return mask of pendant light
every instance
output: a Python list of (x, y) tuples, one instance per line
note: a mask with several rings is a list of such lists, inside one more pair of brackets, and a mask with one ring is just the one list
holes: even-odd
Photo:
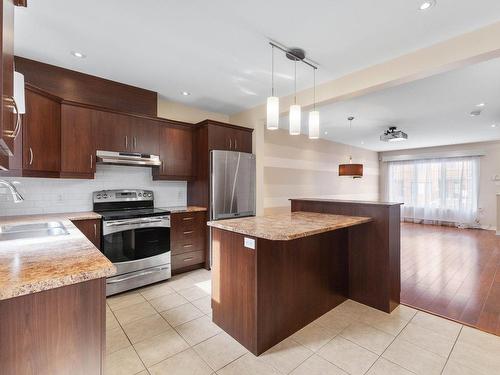
[(275, 46), (271, 45), (272, 51), (272, 64), (271, 75), (272, 85), (271, 96), (267, 98), (267, 130), (274, 130), (278, 129), (279, 125), (279, 97), (275, 96), (274, 85), (274, 47)]
[(318, 139), (319, 137), (319, 111), (316, 110), (315, 106), (316, 102), (315, 89), (315, 73), (316, 69), (313, 69), (313, 110), (309, 112), (309, 139)]
[[(339, 176), (346, 176), (354, 178), (361, 178), (363, 175), (363, 164), (353, 164), (352, 161), (352, 151), (349, 157), (349, 164), (339, 164)], [(352, 122), (355, 118), (352, 116), (348, 117), (348, 118), (350, 130), (352, 130)]]
[(299, 135), (301, 126), (301, 109), (300, 105), (297, 105), (296, 95), (297, 69), (297, 58), (294, 61), (294, 104), (290, 106), (289, 117), (289, 131), (290, 135)]

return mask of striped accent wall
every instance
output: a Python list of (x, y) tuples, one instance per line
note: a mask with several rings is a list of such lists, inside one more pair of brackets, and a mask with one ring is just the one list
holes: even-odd
[[(264, 208), (279, 207), (289, 207), (289, 198), (326, 198), (372, 200), (379, 200), (379, 164), (377, 152), (371, 151), (321, 139), (311, 140), (305, 135), (290, 136), (287, 131), (281, 129), (273, 131), (265, 130), (264, 139)], [(364, 163), (364, 177), (359, 179), (338, 176), (338, 164), (347, 162), (351, 151), (354, 163)]]

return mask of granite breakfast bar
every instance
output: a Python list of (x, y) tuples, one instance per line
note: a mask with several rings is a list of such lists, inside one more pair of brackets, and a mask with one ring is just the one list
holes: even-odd
[[(378, 228), (385, 225), (380, 215), (396, 215), (396, 210), (385, 211), (385, 206), (372, 206), (371, 215), (358, 213), (363, 211), (354, 203), (351, 210), (357, 214), (313, 212), (315, 207), (305, 207), (298, 211), (292, 201), (292, 212), (210, 222), (212, 243), (212, 303), (213, 321), (255, 355), (259, 355), (349, 298), (386, 312), (392, 311), (399, 304), (399, 280), (397, 276), (387, 279), (387, 275), (400, 272), (392, 263), (396, 258), (399, 263), (399, 241), (390, 248), (393, 254), (386, 254), (385, 242), (378, 238)], [(337, 204), (330, 201), (325, 207)]]

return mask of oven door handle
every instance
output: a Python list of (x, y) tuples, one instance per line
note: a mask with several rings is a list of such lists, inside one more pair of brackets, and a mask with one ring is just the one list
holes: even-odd
[(118, 279), (114, 279), (110, 280), (107, 281), (107, 284), (112, 284), (122, 282), (131, 279), (139, 277), (144, 276), (158, 272), (165, 271), (163, 270), (168, 270), (169, 267), (160, 267), (153, 270), (150, 270), (142, 272), (138, 274), (136, 274)]
[(141, 221), (127, 222), (123, 222), (109, 223), (105, 225), (110, 227), (114, 226), (124, 226), (128, 225), (145, 224), (162, 222), (162, 220), (151, 220), (149, 221)]

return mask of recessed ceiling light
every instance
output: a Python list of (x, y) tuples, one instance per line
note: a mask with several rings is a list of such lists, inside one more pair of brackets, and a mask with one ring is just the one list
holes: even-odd
[(480, 115), (481, 113), (481, 111), (479, 110), (473, 110), (475, 111), (471, 111), (470, 114), (471, 117), (475, 117)]
[(84, 58), (87, 56), (83, 53), (78, 51), (71, 51), (71, 55), (75, 56), (74, 57), (80, 58)]
[(434, 0), (428, 0), (423, 2), (422, 2), (419, 8), (420, 10), (424, 11), (429, 9), (436, 5), (436, 1)]
[(323, 133), (326, 135), (329, 133), (326, 131)]
[(492, 124), (491, 127), (494, 128), (496, 127), (496, 124)]
[(190, 96), (191, 94), (192, 93), (185, 91), (183, 91), (180, 93), (184, 96)]
[(478, 104), (477, 103), (476, 107), (484, 107), (486, 104), (483, 102)]
[(364, 145), (364, 141), (361, 141), (361, 144)]

